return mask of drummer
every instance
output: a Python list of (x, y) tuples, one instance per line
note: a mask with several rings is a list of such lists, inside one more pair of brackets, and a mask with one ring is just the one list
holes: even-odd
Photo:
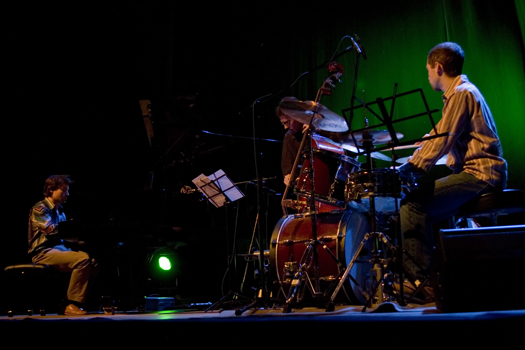
[[(284, 97), (280, 102), (276, 110), (276, 115), (279, 119), (281, 123), (287, 131), (284, 137), (282, 150), (281, 163), (281, 167), (284, 179), (284, 183), (288, 186), (295, 161), (303, 136), (310, 126), (287, 115), (281, 107), (282, 103), (288, 101), (299, 101), (294, 97)], [(333, 197), (343, 198), (344, 187), (346, 180), (346, 176), (349, 170), (352, 165), (346, 162), (340, 162), (340, 164), (335, 166), (334, 171), (333, 178), (329, 184), (323, 183), (321, 187), (327, 187), (326, 192), (332, 192)], [(314, 133), (323, 137), (329, 140), (339, 139), (338, 132), (321, 130), (315, 129)]]
[(442, 156), (447, 155), (446, 165), (452, 170), (452, 174), (433, 181), (429, 181), (427, 186), (421, 180), (419, 189), (408, 194), (400, 207), (401, 227), (406, 252), (412, 256), (422, 269), (410, 259), (403, 259), (407, 267), (407, 273), (415, 278), (415, 284), (429, 276), (431, 268), (435, 226), (451, 217), (459, 207), (471, 199), (488, 192), (506, 188), (507, 166), (502, 153), (502, 148), (491, 112), (484, 98), (476, 86), (469, 82), (466, 75), (462, 75), (464, 52), (458, 44), (450, 42), (443, 42), (431, 49), (427, 57), (427, 67), (429, 83), (434, 90), (444, 92), (443, 96), (444, 106), (442, 110), (442, 117), (435, 129), (430, 132), (430, 136), (445, 134), (450, 135), (425, 140), (409, 159), (399, 169), (401, 173), (420, 176), (428, 172)]

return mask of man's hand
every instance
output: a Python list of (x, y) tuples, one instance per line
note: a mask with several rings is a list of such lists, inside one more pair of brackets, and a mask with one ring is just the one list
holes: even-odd
[(284, 182), (287, 187), (290, 181), (290, 174), (287, 174), (284, 178)]
[(397, 168), (400, 174), (409, 177), (413, 177), (416, 179), (418, 179), (426, 173), (412, 164), (412, 163), (408, 162), (403, 164)]
[(87, 242), (78, 240), (78, 238), (66, 238), (68, 239), (63, 239), (64, 245), (69, 248), (75, 251), (83, 250), (86, 246), (86, 243)]
[(303, 134), (306, 133), (309, 128), (309, 125), (307, 124), (303, 124), (302, 131)]

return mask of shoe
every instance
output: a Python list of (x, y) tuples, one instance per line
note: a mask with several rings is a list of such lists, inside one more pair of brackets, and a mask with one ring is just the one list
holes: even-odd
[(67, 315), (86, 315), (87, 313), (88, 312), (80, 308), (73, 304), (69, 304), (65, 309), (64, 314)]

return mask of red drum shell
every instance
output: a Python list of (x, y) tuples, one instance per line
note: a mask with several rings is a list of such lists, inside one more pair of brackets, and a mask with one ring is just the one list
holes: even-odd
[(343, 186), (348, 174), (359, 169), (360, 163), (350, 157), (345, 155), (345, 150), (330, 139), (317, 135), (313, 135), (312, 139), (313, 155), (313, 168), (310, 167), (310, 159), (308, 155), (303, 155), (300, 174), (295, 184), (294, 191), (302, 201), (311, 194), (311, 181), (309, 177), (309, 172), (313, 169), (314, 196), (317, 201), (340, 208), (345, 207), (345, 200), (343, 190), (339, 193), (338, 191), (334, 190), (337, 177), (343, 177)]
[[(337, 278), (341, 271), (341, 267), (333, 257), (328, 253), (327, 249), (331, 251), (340, 263), (346, 268), (351, 261), (359, 246), (370, 229), (370, 223), (363, 213), (357, 211), (345, 210), (345, 211), (317, 214), (317, 239), (327, 246), (325, 250), (318, 244), (318, 269), (319, 277), (325, 287), (331, 289), (326, 297), (327, 301), (338, 282)], [(280, 219), (273, 231), (269, 257), (271, 274), (273, 279), (274, 293), (278, 299), (285, 300), (290, 279), (295, 271), (286, 266), (294, 265), (298, 267), (312, 239), (312, 216), (295, 217), (291, 214)], [(366, 280), (371, 268), (371, 240), (367, 240), (351, 270), (350, 275), (359, 285), (358, 287), (352, 279), (348, 278), (343, 287), (338, 293), (338, 297), (346, 297), (350, 303), (362, 305), (367, 301), (362, 292), (366, 285)], [(311, 279), (315, 279), (313, 262), (309, 261), (310, 266), (305, 270)]]

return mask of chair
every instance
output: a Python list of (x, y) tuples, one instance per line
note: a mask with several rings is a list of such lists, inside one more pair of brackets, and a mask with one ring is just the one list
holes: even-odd
[(28, 316), (32, 316), (35, 307), (43, 317), (46, 313), (46, 309), (51, 281), (55, 274), (55, 270), (48, 265), (28, 263), (29, 264), (22, 264), (10, 265), (4, 268), (5, 279), (7, 291), (8, 316), (12, 317), (14, 313), (26, 309)]

